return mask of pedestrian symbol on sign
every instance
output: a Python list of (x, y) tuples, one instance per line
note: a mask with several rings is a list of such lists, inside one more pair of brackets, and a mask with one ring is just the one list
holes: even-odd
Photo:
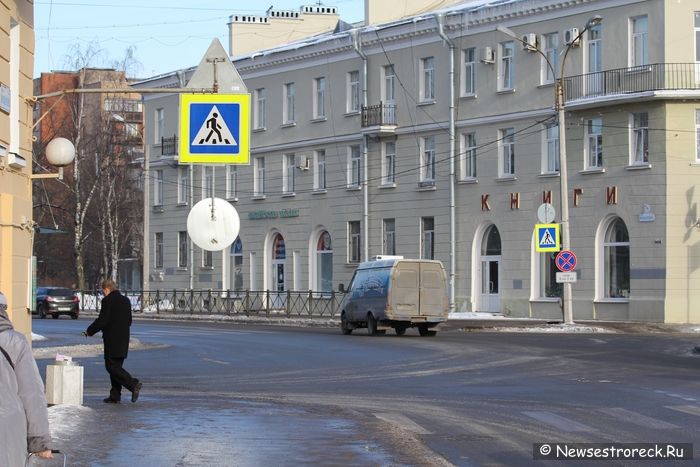
[(226, 121), (222, 118), (217, 106), (213, 105), (205, 120), (196, 134), (192, 142), (192, 146), (215, 145), (224, 145), (235, 146), (237, 143), (226, 123)]
[(560, 245), (559, 224), (536, 224), (535, 232), (536, 246), (536, 252), (551, 252), (560, 250)]
[(554, 238), (553, 239), (552, 231), (549, 229), (543, 229), (542, 237), (541, 237), (540, 241), (540, 245), (543, 247), (551, 247), (556, 246), (556, 242)]

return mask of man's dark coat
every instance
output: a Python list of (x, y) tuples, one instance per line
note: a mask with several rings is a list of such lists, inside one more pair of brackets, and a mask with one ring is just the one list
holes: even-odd
[(117, 289), (102, 299), (100, 313), (97, 319), (87, 328), (87, 335), (93, 335), (102, 330), (104, 345), (104, 356), (112, 358), (126, 358), (128, 353), (130, 334), (130, 328), (132, 321), (132, 317), (131, 304), (128, 298), (124, 296)]

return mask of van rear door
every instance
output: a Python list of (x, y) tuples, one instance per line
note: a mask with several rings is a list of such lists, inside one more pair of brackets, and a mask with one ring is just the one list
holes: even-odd
[(445, 273), (440, 263), (434, 262), (420, 262), (420, 316), (445, 316), (448, 310), (447, 295), (447, 287)]
[(413, 261), (399, 261), (394, 268), (390, 293), (391, 298), (390, 302), (394, 308), (397, 318), (402, 317), (409, 318), (413, 316), (418, 316), (420, 307), (419, 300), (419, 289), (420, 269), (419, 262)]

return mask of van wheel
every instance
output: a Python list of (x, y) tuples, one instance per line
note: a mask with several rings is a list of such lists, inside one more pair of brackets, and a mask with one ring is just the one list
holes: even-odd
[(57, 319), (59, 318), (59, 314), (57, 313), (52, 313), (52, 317), (53, 319)]
[(394, 328), (394, 329), (397, 336), (401, 336), (405, 335), (406, 331), (406, 327), (402, 326), (398, 326)]
[(377, 322), (373, 315), (370, 313), (368, 313), (367, 318), (367, 324), (368, 334), (371, 335), (376, 335), (378, 334), (377, 327)]
[(344, 336), (345, 335), (349, 335), (351, 334), (353, 329), (350, 325), (346, 318), (344, 312), (341, 316), (341, 330)]
[(429, 329), (427, 325), (422, 325), (420, 326), (419, 327), (419, 332), (420, 336), (426, 337), (431, 337), (436, 335), (438, 331), (430, 330)]

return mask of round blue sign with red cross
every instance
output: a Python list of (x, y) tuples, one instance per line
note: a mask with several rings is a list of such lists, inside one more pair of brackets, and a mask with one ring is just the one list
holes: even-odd
[(562, 272), (569, 272), (574, 270), (576, 266), (577, 262), (577, 257), (572, 251), (568, 250), (563, 250), (556, 255), (555, 261), (557, 268)]

